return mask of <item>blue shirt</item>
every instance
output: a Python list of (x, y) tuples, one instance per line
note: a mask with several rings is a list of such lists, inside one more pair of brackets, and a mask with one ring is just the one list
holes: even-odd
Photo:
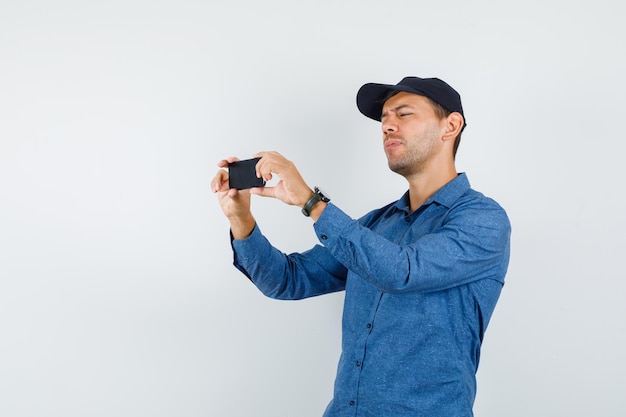
[(325, 412), (324, 417), (375, 417), (426, 416), (471, 417), (476, 388), (475, 376), (479, 361), (481, 342), (500, 293), (509, 261), (510, 223), (504, 210), (494, 201), (471, 189), (465, 174), (459, 174), (414, 212), (410, 212), (408, 192), (398, 201), (371, 212), (358, 220), (353, 220), (330, 202), (314, 226), (321, 244), (304, 253), (285, 254), (273, 247), (256, 227), (248, 239), (232, 241), (235, 266), (248, 276), (265, 295), (279, 299), (299, 299), (342, 290), (346, 290), (342, 326), (342, 350), (335, 382), (334, 397)]

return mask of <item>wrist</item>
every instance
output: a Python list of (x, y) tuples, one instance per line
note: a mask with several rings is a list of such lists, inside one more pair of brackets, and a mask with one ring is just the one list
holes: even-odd
[(240, 240), (249, 237), (253, 230), (256, 224), (255, 220), (251, 213), (249, 213), (246, 215), (229, 217), (230, 226), (232, 235), (235, 240)]
[(310, 189), (309, 188), (308, 193), (304, 194), (303, 193), (303, 198), (301, 198), (299, 203), (296, 205), (302, 209), (303, 208), (304, 208), (307, 203), (311, 198), (314, 194), (314, 191)]
[(330, 198), (323, 191), (316, 186), (313, 193), (310, 197), (306, 202), (302, 208), (302, 214), (308, 217), (313, 213), (314, 209), (321, 205), (322, 209), (318, 212), (321, 213), (328, 202), (330, 202)]
[(315, 205), (311, 211), (309, 217), (314, 221), (312, 222), (317, 222), (317, 221), (322, 214), (326, 207), (327, 207), (328, 203), (321, 201), (319, 203)]

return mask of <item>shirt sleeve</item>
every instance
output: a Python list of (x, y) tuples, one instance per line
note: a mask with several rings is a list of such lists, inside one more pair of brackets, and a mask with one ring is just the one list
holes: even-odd
[(489, 278), (503, 282), (509, 258), (510, 223), (503, 209), (490, 199), (490, 203), (481, 202), (468, 204), (450, 210), (443, 224), (434, 231), (404, 245), (395, 243), (377, 234), (357, 221), (352, 219), (332, 204), (328, 205), (314, 226), (318, 238), (334, 257), (351, 271), (369, 282), (380, 291), (395, 293), (414, 291), (439, 291), (482, 279)]
[(318, 245), (307, 251), (302, 253), (285, 254), (273, 246), (261, 232), (257, 225), (247, 239), (235, 240), (231, 237), (235, 267), (245, 274), (257, 287), (262, 293), (271, 298), (295, 300), (345, 290), (345, 278), (347, 274), (347, 269), (333, 257), (327, 249)]

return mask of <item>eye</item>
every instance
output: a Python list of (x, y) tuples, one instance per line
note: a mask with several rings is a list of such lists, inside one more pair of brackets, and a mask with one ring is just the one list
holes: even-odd
[(403, 112), (399, 113), (399, 116), (402, 117), (406, 117), (411, 115), (414, 113), (408, 112)]

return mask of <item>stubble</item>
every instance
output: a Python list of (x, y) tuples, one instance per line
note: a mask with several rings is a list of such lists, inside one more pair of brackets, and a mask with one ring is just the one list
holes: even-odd
[(394, 172), (405, 177), (421, 173), (425, 170), (436, 151), (439, 140), (439, 130), (437, 126), (433, 126), (422, 132), (419, 136), (410, 138), (401, 138), (403, 143), (401, 149), (394, 150), (387, 154), (389, 169)]

